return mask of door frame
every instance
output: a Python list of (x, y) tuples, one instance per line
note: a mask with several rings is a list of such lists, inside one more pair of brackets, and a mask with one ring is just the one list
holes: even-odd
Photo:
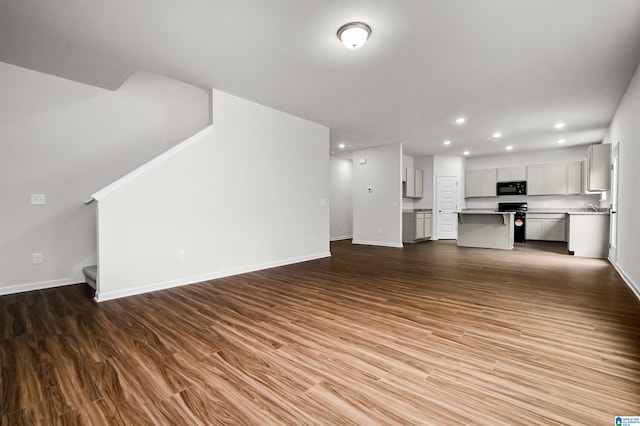
[(620, 144), (619, 141), (612, 144), (611, 155), (611, 190), (609, 194), (610, 216), (609, 252), (608, 257), (613, 264), (617, 264), (617, 219), (619, 183), (619, 154)]
[(435, 200), (434, 205), (435, 208), (433, 217), (435, 218), (434, 235), (436, 237), (431, 239), (437, 240), (440, 239), (439, 230), (439, 215), (440, 207), (438, 202), (439, 198), (439, 182), (441, 178), (454, 178), (456, 183), (455, 196), (454, 196), (456, 205), (454, 210), (456, 227), (456, 240), (457, 238), (457, 214), (459, 203), (459, 188), (460, 180), (458, 176), (452, 175), (437, 175), (435, 188), (434, 195)]

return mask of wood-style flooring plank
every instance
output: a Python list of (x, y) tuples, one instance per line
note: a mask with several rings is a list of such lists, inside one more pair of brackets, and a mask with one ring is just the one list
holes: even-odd
[(127, 425), (189, 424), (196, 425), (261, 424), (501, 424), (611, 424), (615, 415), (640, 415), (640, 303), (606, 260), (576, 258), (566, 254), (566, 245), (551, 243), (517, 244), (514, 252), (460, 248), (450, 241), (429, 242), (400, 248), (355, 246), (348, 241), (332, 242), (332, 257), (97, 304), (91, 300), (88, 286), (78, 285), (0, 297), (0, 425), (30, 424)]

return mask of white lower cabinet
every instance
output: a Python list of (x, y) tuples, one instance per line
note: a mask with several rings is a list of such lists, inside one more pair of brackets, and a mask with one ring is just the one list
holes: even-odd
[(566, 241), (566, 214), (555, 214), (535, 213), (526, 215), (526, 220), (525, 239), (530, 240), (559, 241)]
[(405, 212), (403, 215), (403, 220), (402, 224), (403, 228), (403, 242), (407, 243), (411, 243), (430, 238), (431, 236), (432, 213), (418, 212)]

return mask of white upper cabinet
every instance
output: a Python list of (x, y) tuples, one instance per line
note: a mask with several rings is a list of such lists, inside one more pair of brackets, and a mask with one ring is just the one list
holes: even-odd
[(466, 173), (465, 188), (465, 198), (478, 197), (495, 197), (496, 195), (497, 169), (493, 168), (492, 169), (472, 170), (468, 170)]
[(567, 195), (582, 194), (582, 161), (575, 161), (567, 164)]
[(587, 171), (586, 175), (587, 179), (586, 186), (588, 192), (595, 192), (608, 191), (610, 188), (610, 180), (611, 148), (611, 144), (598, 144), (589, 146), (587, 153)]
[(522, 166), (523, 167), (515, 167), (497, 168), (497, 182), (522, 181), (526, 180), (526, 167)]
[(567, 194), (567, 163), (561, 163), (559, 164), (552, 164), (546, 165), (546, 186), (547, 194), (552, 195), (563, 195)]
[(408, 198), (423, 198), (423, 171), (420, 169), (410, 168), (406, 168), (402, 176), (405, 177), (405, 182), (403, 182), (403, 191), (404, 189), (403, 197)]
[(546, 190), (546, 169), (544, 165), (539, 165), (535, 166), (527, 166), (527, 174), (528, 178), (527, 183), (527, 195), (544, 195)]
[(557, 164), (548, 164), (529, 166), (527, 168), (528, 185), (527, 190), (528, 195), (566, 195), (568, 192), (568, 185), (567, 172), (568, 168), (567, 163), (559, 163)]

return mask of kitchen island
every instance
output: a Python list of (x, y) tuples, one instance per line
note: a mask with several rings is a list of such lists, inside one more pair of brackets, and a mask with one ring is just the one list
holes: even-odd
[(610, 215), (609, 211), (569, 211), (567, 215), (567, 225), (568, 247), (569, 252), (575, 256), (586, 257), (607, 258), (609, 253)]
[(458, 234), (457, 245), (464, 247), (489, 248), (495, 249), (512, 250), (514, 246), (514, 212), (500, 212), (484, 210), (466, 210), (458, 214)]

